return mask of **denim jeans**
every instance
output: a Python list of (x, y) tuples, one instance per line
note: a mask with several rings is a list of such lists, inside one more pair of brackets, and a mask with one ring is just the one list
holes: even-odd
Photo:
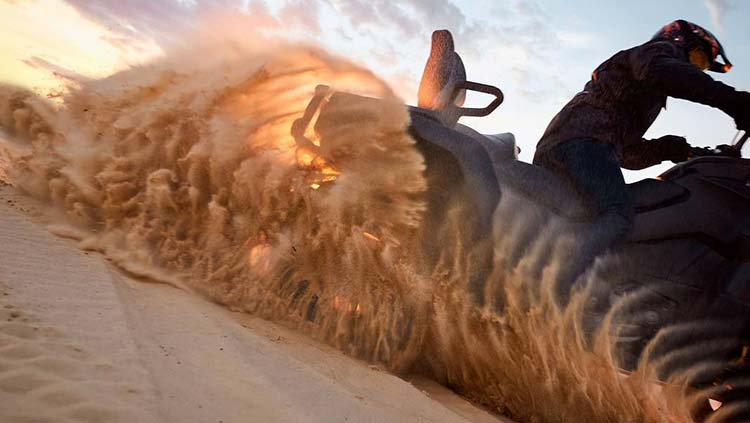
[(586, 210), (590, 211), (591, 221), (582, 228), (579, 238), (581, 245), (575, 260), (565, 267), (558, 279), (558, 293), (566, 299), (570, 289), (576, 281), (593, 263), (595, 259), (612, 247), (624, 241), (633, 227), (634, 213), (632, 201), (613, 146), (591, 138), (575, 138), (544, 151), (536, 153), (533, 163), (554, 172), (577, 193)]

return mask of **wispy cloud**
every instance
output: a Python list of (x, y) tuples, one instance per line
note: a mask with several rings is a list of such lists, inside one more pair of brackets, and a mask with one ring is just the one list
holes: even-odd
[(711, 16), (713, 26), (719, 31), (722, 32), (724, 31), (723, 20), (724, 16), (734, 7), (734, 2), (731, 0), (704, 0), (704, 3), (708, 10)]
[(314, 35), (320, 34), (321, 30), (319, 19), (319, 5), (318, 1), (300, 0), (288, 1), (279, 12), (279, 18), (284, 24), (297, 27)]
[[(239, 21), (248, 28), (257, 31), (276, 28), (280, 25), (278, 18), (272, 14), (263, 0), (195, 0), (191, 1), (175, 0), (154, 1), (150, 0), (101, 0), (94, 2), (86, 0), (64, 0), (85, 17), (106, 27), (125, 44), (130, 40), (145, 39), (153, 41), (162, 46), (180, 41), (185, 32), (191, 31), (204, 20), (214, 14), (222, 13), (224, 19)], [(290, 9), (283, 12), (286, 18), (296, 17), (294, 4), (290, 4)], [(297, 24), (308, 24), (304, 19), (297, 19)]]
[(558, 31), (556, 35), (560, 41), (562, 43), (568, 47), (577, 48), (588, 48), (592, 46), (596, 43), (596, 38), (595, 34), (582, 32), (568, 31), (562, 30), (564, 31)]
[[(409, 2), (394, 2), (386, 0), (327, 0), (339, 18), (346, 22), (346, 27), (360, 36), (378, 39), (372, 47), (372, 57), (383, 59), (383, 66), (417, 60), (420, 64), (411, 68), (414, 73), (421, 70), (422, 61), (428, 52), (431, 32), (437, 29), (448, 29), (455, 35), (458, 52), (469, 61), (486, 63), (495, 62), (497, 76), (503, 74), (519, 86), (519, 93), (524, 96), (539, 98), (560, 90), (560, 84), (555, 83), (558, 65), (555, 56), (561, 41), (552, 19), (537, 0), (515, 0), (492, 7), (486, 15), (474, 16), (463, 10), (453, 0), (417, 0)], [(419, 75), (412, 73), (412, 79), (418, 81)], [(470, 68), (468, 74), (477, 73)], [(401, 79), (405, 78), (402, 70)]]
[[(455, 36), (460, 54), (470, 61), (482, 63), (496, 62), (497, 73), (517, 86), (519, 95), (538, 99), (562, 90), (558, 75), (557, 49), (563, 41), (585, 43), (585, 39), (560, 32), (538, 0), (512, 0), (489, 11), (486, 15), (474, 16), (457, 5), (454, 0), (415, 0), (408, 2), (395, 2), (388, 0), (193, 0), (167, 0), (156, 2), (149, 0), (103, 0), (95, 2), (84, 0), (65, 0), (87, 18), (109, 28), (112, 33), (112, 43), (126, 49), (135, 44), (132, 40), (149, 40), (162, 47), (182, 40), (185, 32), (195, 32), (201, 20), (213, 13), (222, 12), (222, 19), (236, 20), (232, 26), (245, 31), (251, 37), (263, 31), (310, 40), (322, 41), (342, 54), (358, 53), (353, 59), (371, 66), (377, 73), (402, 86), (417, 86), (424, 59), (429, 51), (430, 35), (434, 29), (450, 29)], [(323, 31), (324, 26), (335, 31)]]

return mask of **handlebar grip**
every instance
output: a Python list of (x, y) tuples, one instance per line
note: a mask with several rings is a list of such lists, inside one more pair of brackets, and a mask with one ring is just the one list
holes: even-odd
[(691, 147), (690, 152), (690, 158), (703, 157), (732, 157), (736, 158), (741, 157), (741, 152), (733, 146), (727, 145), (720, 145), (715, 148), (705, 147)]

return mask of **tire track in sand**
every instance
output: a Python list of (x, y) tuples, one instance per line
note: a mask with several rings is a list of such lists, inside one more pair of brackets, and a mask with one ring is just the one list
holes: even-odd
[(46, 232), (10, 206), (15, 204), (7, 187), (0, 192), (0, 335), (0, 421), (9, 423), (22, 422), (159, 422), (152, 398), (155, 391), (150, 381), (150, 376), (141, 364), (137, 351), (126, 326), (122, 308), (111, 281), (101, 276), (108, 274), (106, 264)]
[(167, 285), (136, 281), (108, 265), (101, 255), (80, 251), (70, 242), (51, 235), (13, 207), (24, 204), (24, 198), (6, 202), (18, 196), (7, 187), (0, 189), (0, 422), (140, 422), (396, 422), (496, 423), (504, 421), (477, 409), (444, 388), (422, 384), (417, 387), (286, 328), (212, 304), (196, 296)]

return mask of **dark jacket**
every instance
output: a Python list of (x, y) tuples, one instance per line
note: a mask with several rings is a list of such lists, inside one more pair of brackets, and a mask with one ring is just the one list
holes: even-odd
[(667, 97), (674, 97), (700, 103), (718, 108), (735, 118), (741, 113), (740, 109), (747, 100), (748, 93), (737, 91), (733, 88), (715, 80), (689, 63), (684, 51), (668, 41), (651, 41), (642, 45), (619, 52), (599, 66), (592, 74), (592, 78), (586, 85), (583, 91), (576, 95), (552, 120), (537, 146), (537, 155), (543, 154), (551, 148), (574, 138), (591, 138), (614, 145), (621, 166), (630, 169), (642, 169), (661, 162), (670, 155), (668, 143), (661, 143), (657, 140), (649, 141), (642, 138), (665, 105)]

